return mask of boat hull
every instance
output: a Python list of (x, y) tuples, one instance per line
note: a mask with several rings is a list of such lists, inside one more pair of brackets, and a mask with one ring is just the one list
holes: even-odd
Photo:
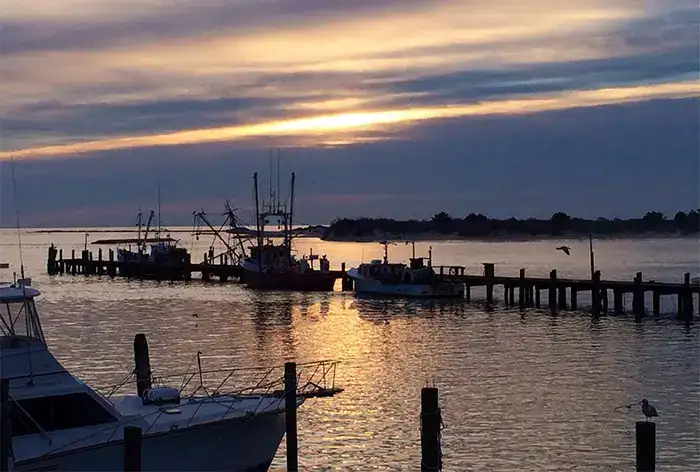
[(441, 282), (429, 285), (425, 284), (384, 284), (375, 280), (352, 276), (356, 294), (387, 296), (414, 298), (463, 298), (465, 293), (464, 284), (452, 282)]
[(290, 273), (292, 272), (282, 273), (267, 272), (262, 274), (256, 271), (245, 270), (244, 275), (244, 281), (247, 287), (260, 290), (308, 291), (333, 291), (336, 280), (335, 274), (324, 272)]
[[(142, 471), (267, 471), (285, 433), (285, 412), (281, 411), (264, 413), (248, 418), (238, 418), (145, 436), (142, 440)], [(104, 444), (52, 454), (41, 459), (15, 462), (13, 471), (123, 471), (124, 441), (118, 440)]]

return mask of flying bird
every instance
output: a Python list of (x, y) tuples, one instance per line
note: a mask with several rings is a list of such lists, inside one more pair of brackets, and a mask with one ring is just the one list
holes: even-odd
[(650, 404), (649, 403), (647, 399), (642, 399), (640, 403), (641, 403), (642, 408), (642, 412), (645, 416), (647, 421), (651, 418), (653, 417), (657, 417), (659, 416), (657, 411), (655, 407)]
[(568, 256), (570, 255), (570, 251), (571, 251), (570, 247), (566, 246), (559, 246), (561, 247), (557, 247), (556, 250), (560, 250), (562, 251)]

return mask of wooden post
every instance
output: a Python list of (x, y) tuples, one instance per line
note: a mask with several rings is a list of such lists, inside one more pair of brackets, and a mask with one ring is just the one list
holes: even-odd
[(690, 285), (690, 273), (685, 273), (684, 276), (683, 299), (681, 315), (684, 320), (692, 320), (694, 313), (694, 301), (693, 296)]
[(577, 309), (577, 288), (573, 286), (570, 288), (571, 294), (571, 298), (570, 307), (572, 311), (578, 310)]
[(509, 298), (509, 289), (508, 285), (504, 284), (504, 302), (507, 307), (510, 303)]
[(0, 472), (7, 472), (9, 469), (9, 464), (12, 453), (12, 436), (10, 418), (11, 402), (9, 394), (9, 379), (3, 378), (0, 382), (0, 468)]
[(287, 472), (298, 472), (298, 449), (297, 426), (297, 382), (296, 363), (292, 362), (286, 362), (285, 367), (284, 381), (285, 387), (285, 404), (286, 428)]
[(556, 312), (557, 307), (556, 292), (557, 285), (556, 283), (557, 277), (557, 273), (556, 269), (552, 269), (550, 273), (549, 297), (548, 304), (549, 302), (549, 307), (552, 312)]
[(656, 455), (655, 438), (656, 426), (654, 422), (644, 421), (636, 421), (636, 470), (639, 472), (654, 472)]
[(466, 302), (470, 302), (471, 300), (471, 286), (467, 284), (465, 286), (465, 294)]
[(538, 310), (541, 306), (541, 292), (540, 288), (536, 286), (535, 288), (534, 286), (535, 294), (535, 308), (538, 308)]
[(440, 443), (439, 439), (441, 423), (441, 415), (439, 407), (438, 394), (438, 389), (434, 387), (423, 387), (421, 393), (421, 472), (436, 471), (442, 470)]
[(124, 449), (123, 470), (126, 472), (140, 472), (142, 467), (142, 431), (140, 427), (130, 426), (124, 426)]
[(565, 310), (567, 309), (566, 296), (566, 287), (562, 285), (562, 286), (559, 287), (558, 292), (558, 301), (559, 309), (561, 310)]
[(623, 301), (623, 292), (619, 289), (615, 289), (613, 290), (614, 300), (614, 313), (617, 314), (621, 314), (624, 312)]
[(520, 281), (518, 292), (519, 307), (522, 311), (526, 306), (526, 290), (525, 273), (525, 269), (521, 267), (519, 275)]
[(593, 273), (592, 286), (592, 303), (593, 305), (592, 310), (594, 316), (599, 316), (601, 311), (600, 288), (600, 280), (601, 274), (599, 270), (598, 270)]
[(134, 371), (136, 375), (137, 383), (137, 392), (140, 397), (143, 397), (144, 391), (151, 388), (151, 371), (148, 346), (147, 340), (145, 334), (141, 333), (135, 334), (134, 343), (134, 353), (135, 367)]
[(528, 307), (533, 307), (534, 305), (534, 299), (535, 289), (536, 291), (534, 284), (529, 285), (528, 298)]
[(341, 290), (344, 291), (352, 291), (353, 289), (353, 280), (348, 276), (347, 275), (346, 270), (346, 266), (345, 262), (341, 262)]
[(644, 313), (644, 293), (642, 287), (642, 272), (637, 272), (634, 280), (633, 303), (633, 312), (636, 317), (642, 316)]
[(654, 290), (653, 293), (653, 313), (656, 315), (660, 314), (660, 293), (658, 290)]
[(486, 281), (486, 287), (487, 303), (492, 305), (493, 301), (493, 285), (494, 281), (493, 280), (495, 276), (495, 268), (493, 263), (484, 263), (484, 274)]

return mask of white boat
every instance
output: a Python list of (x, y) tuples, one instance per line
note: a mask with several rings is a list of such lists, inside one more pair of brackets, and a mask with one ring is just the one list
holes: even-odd
[[(279, 392), (259, 395), (247, 394), (210, 393), (204, 388), (186, 395), (183, 389), (160, 387), (142, 389), (141, 396), (134, 394), (119, 396), (100, 393), (69, 373), (50, 352), (46, 343), (34, 299), (41, 294), (22, 281), (0, 287), (1, 368), (0, 377), (9, 381), (9, 415), (12, 434), (12, 470), (23, 471), (53, 470), (80, 471), (121, 471), (124, 457), (124, 426), (136, 426), (142, 429), (142, 470), (185, 471), (223, 470), (240, 471), (267, 470), (285, 433), (285, 398)], [(297, 406), (303, 402), (303, 395), (298, 395)], [(146, 378), (150, 388), (150, 371)], [(206, 394), (195, 394), (202, 389)]]
[[(388, 258), (387, 241), (382, 241), (384, 248), (384, 260), (373, 260), (369, 263), (360, 264), (359, 267), (350, 269), (347, 274), (353, 281), (356, 294), (425, 298), (457, 298), (464, 297), (465, 289), (462, 282), (444, 277), (435, 273), (430, 258), (419, 258), (415, 257), (415, 249), (409, 265), (402, 263), (389, 263)], [(428, 265), (424, 263), (428, 259)]]

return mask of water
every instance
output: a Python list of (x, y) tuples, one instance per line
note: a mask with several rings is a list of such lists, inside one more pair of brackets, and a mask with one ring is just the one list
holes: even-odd
[[(210, 367), (277, 365), (290, 359), (300, 362), (328, 359), (341, 360), (336, 381), (347, 390), (336, 398), (311, 400), (299, 411), (300, 463), (302, 470), (419, 470), (419, 418), (420, 389), (428, 381), (439, 387), (445, 429), (443, 433), (444, 468), (448, 471), (634, 470), (634, 421), (642, 417), (638, 409), (617, 411), (614, 407), (646, 397), (658, 408), (657, 447), (659, 470), (686, 471), (700, 469), (700, 379), (699, 326), (683, 324), (670, 315), (651, 316), (636, 324), (630, 316), (609, 316), (593, 322), (585, 313), (565, 313), (555, 316), (539, 310), (485, 309), (478, 304), (357, 299), (351, 294), (256, 293), (230, 283), (163, 283), (45, 275), (46, 246), (53, 241), (68, 255), (71, 248), (82, 249), (83, 234), (23, 234), (24, 259), (27, 271), (43, 294), (38, 302), (49, 344), (63, 364), (89, 382), (101, 385), (114, 383), (132, 368), (132, 343), (135, 332), (147, 333), (153, 366), (159, 371), (183, 371), (200, 349)], [(521, 266), (533, 275), (544, 275), (556, 267), (563, 278), (588, 275), (587, 241), (506, 243), (432, 242), (435, 263), (464, 264), (470, 272), (481, 272), (481, 262), (496, 262), (497, 273), (515, 275)], [(606, 278), (632, 279), (637, 270), (656, 280), (681, 280), (684, 272), (698, 273), (698, 240), (601, 241), (595, 244), (597, 266)], [(326, 254), (336, 267), (342, 260), (351, 265), (382, 256), (379, 244), (327, 243), (315, 240), (299, 240), (300, 252), (313, 245), (315, 253)], [(16, 233), (1, 232), (0, 259), (17, 261)], [(187, 236), (183, 242), (198, 260), (211, 242), (207, 237), (193, 244)], [(392, 259), (410, 255), (410, 245), (391, 246)], [(284, 471), (284, 443), (272, 468)], [(573, 247), (570, 258), (553, 248), (561, 243)], [(664, 308), (672, 312), (675, 301), (664, 298)], [(416, 246), (420, 253), (427, 252), (427, 244)]]

